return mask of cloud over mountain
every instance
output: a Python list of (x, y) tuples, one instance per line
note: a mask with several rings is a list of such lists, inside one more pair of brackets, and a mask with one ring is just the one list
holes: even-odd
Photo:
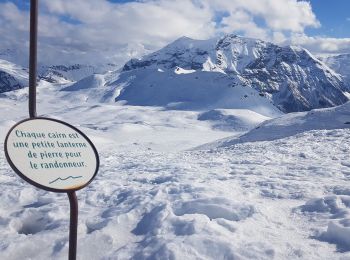
[[(305, 35), (305, 29), (309, 27), (319, 27), (320, 23), (317, 19), (309, 2), (293, 0), (263, 0), (259, 1), (249, 0), (158, 0), (126, 1), (121, 2), (102, 0), (41, 0), (40, 5), (40, 60), (45, 63), (57, 64), (70, 62), (70, 63), (94, 61), (122, 63), (129, 59), (160, 48), (167, 43), (184, 35), (195, 39), (205, 39), (225, 33), (238, 33), (249, 37), (253, 37), (280, 43), (290, 43), (291, 39), (296, 43), (317, 45), (319, 39), (310, 38)], [(28, 6), (16, 4), (12, 2), (0, 3), (0, 21), (2, 25), (0, 32), (4, 36), (0, 44), (0, 49), (11, 48), (15, 46), (22, 49), (26, 52), (28, 45)], [(332, 42), (333, 50), (339, 51), (348, 47), (338, 40)]]

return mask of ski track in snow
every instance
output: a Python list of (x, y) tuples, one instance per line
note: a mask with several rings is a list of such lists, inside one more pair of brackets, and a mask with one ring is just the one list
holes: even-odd
[[(350, 259), (350, 187), (348, 183), (350, 176), (350, 129), (316, 130), (301, 133), (277, 140), (241, 143), (228, 147), (203, 151), (183, 151), (201, 144), (240, 133), (213, 130), (210, 122), (197, 120), (199, 113), (188, 111), (174, 111), (154, 108), (84, 103), (84, 91), (70, 98), (59, 92), (56, 97), (60, 102), (49, 98), (51, 91), (39, 88), (39, 111), (44, 111), (49, 115), (73, 123), (87, 134), (95, 142), (100, 155), (101, 167), (96, 179), (87, 187), (77, 192), (79, 203), (78, 259), (275, 259)], [(51, 193), (34, 188), (15, 175), (6, 162), (3, 150), (3, 143), (0, 143), (0, 259), (66, 259), (68, 250), (69, 206), (67, 195)], [(3, 140), (8, 129), (23, 117), (26, 110), (26, 95), (21, 90), (0, 101), (1, 115), (0, 136)]]

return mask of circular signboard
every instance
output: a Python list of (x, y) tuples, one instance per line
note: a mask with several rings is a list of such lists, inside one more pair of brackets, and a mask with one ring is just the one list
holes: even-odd
[(19, 176), (28, 182), (35, 186), (49, 191), (60, 192), (64, 192), (78, 190), (84, 187), (90, 183), (97, 173), (99, 165), (99, 159), (97, 151), (92, 142), (78, 129), (64, 122), (58, 120), (40, 117), (23, 120), (11, 128), (5, 139), (5, 155), (10, 165)]

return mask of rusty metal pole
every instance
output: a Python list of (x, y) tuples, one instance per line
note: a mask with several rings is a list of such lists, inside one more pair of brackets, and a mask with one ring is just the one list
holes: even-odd
[(70, 222), (69, 243), (69, 260), (76, 260), (77, 250), (77, 237), (78, 217), (78, 203), (75, 191), (67, 192), (70, 204)]
[[(38, 19), (38, 0), (31, 0), (30, 11), (30, 38), (29, 61), (29, 114), (30, 118), (34, 118), (37, 116), (36, 107), (36, 98), (37, 76), (37, 53)], [(78, 203), (75, 191), (67, 192), (70, 204), (70, 221), (69, 244), (69, 260), (76, 260), (77, 250), (77, 237), (78, 215)]]
[(30, 11), (30, 43), (29, 56), (30, 54), (29, 61), (29, 114), (30, 118), (36, 118), (36, 97), (37, 75), (37, 46), (38, 24), (38, 0), (31, 0)]

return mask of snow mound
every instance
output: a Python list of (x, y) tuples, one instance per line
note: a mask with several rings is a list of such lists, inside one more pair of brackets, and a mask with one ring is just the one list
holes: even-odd
[(211, 147), (225, 147), (240, 143), (262, 141), (269, 141), (283, 138), (295, 135), (306, 131), (322, 129), (335, 129), (350, 128), (350, 102), (334, 108), (318, 109), (307, 112), (290, 113), (277, 118), (266, 121), (254, 129), (243, 135), (238, 138), (229, 138), (209, 145)]
[(247, 131), (255, 127), (259, 124), (266, 120), (270, 119), (270, 117), (267, 117), (250, 110), (240, 109), (215, 109), (199, 114), (198, 120), (203, 121), (207, 121), (212, 122), (214, 129), (218, 129), (228, 131)]
[(328, 226), (326, 231), (316, 234), (315, 238), (329, 243), (336, 244), (339, 250), (344, 251), (350, 251), (350, 196), (346, 195), (331, 195), (320, 198), (312, 199), (302, 206), (300, 208), (303, 213), (313, 217), (317, 220), (324, 219), (328, 219)]
[(180, 67), (175, 67), (177, 68), (173, 71), (177, 74), (188, 74), (192, 73), (197, 71), (195, 70), (187, 70)]
[[(213, 235), (217, 232), (227, 229), (231, 232), (235, 232), (234, 223), (251, 217), (255, 210), (252, 205), (248, 205), (236, 203), (224, 198), (216, 197), (212, 198), (205, 198), (183, 201), (175, 201), (172, 206), (167, 203), (163, 203), (153, 206), (142, 214), (139, 221), (136, 226), (132, 231), (133, 234), (141, 238), (139, 246), (134, 253), (135, 259), (145, 259), (150, 258), (169, 259), (169, 257), (175, 259), (187, 259), (192, 258), (194, 253), (204, 259), (212, 259), (215, 254), (226, 255), (233, 258), (238, 256), (230, 243), (220, 238), (214, 240)], [(181, 246), (178, 241), (186, 240), (186, 246)], [(182, 248), (186, 249), (188, 245), (193, 250), (183, 252)], [(165, 234), (171, 234), (171, 238)], [(204, 232), (206, 236), (202, 236)]]
[(254, 208), (250, 205), (243, 205), (235, 204), (231, 201), (224, 198), (218, 198), (202, 199), (198, 199), (190, 201), (182, 202), (175, 206), (174, 211), (177, 216), (182, 216), (186, 214), (201, 214), (205, 215), (210, 219), (217, 219), (222, 218), (231, 221), (238, 221), (243, 220), (251, 216), (254, 212)]
[(321, 237), (320, 238), (327, 242), (335, 244), (343, 250), (350, 251), (350, 218), (349, 218), (338, 221), (331, 221), (328, 225), (327, 231), (323, 233)]
[(105, 80), (103, 75), (97, 74), (93, 74), (75, 83), (70, 86), (63, 89), (61, 90), (64, 91), (76, 91), (86, 89), (99, 88), (104, 86), (105, 84)]
[(348, 211), (344, 205), (350, 206), (350, 196), (343, 196), (332, 195), (328, 196), (324, 196), (326, 197), (312, 199), (305, 203), (305, 205), (301, 206), (301, 211), (304, 212), (323, 213), (327, 213), (332, 218), (338, 218), (343, 217), (347, 215)]

